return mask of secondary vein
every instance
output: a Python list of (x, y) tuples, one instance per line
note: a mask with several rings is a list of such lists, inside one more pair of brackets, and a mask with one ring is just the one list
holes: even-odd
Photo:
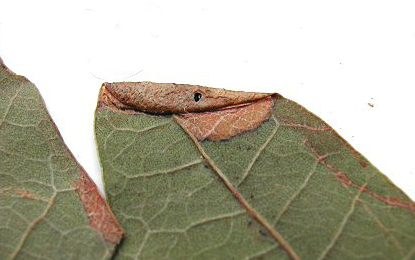
[(55, 192), (52, 196), (49, 203), (48, 204), (45, 208), (42, 214), (40, 215), (35, 219), (33, 221), (26, 229), (20, 239), (17, 246), (13, 252), (12, 253), (9, 259), (11, 259), (11, 260), (15, 259), (22, 248), (29, 235), (33, 230), (37, 224), (43, 220), (49, 212), (52, 207), (56, 197), (57, 193)]
[(173, 116), (176, 121), (189, 136), (192, 140), (199, 151), (213, 170), (215, 171), (218, 176), (224, 183), (234, 196), (249, 213), (261, 224), (268, 230), (274, 239), (287, 253), (293, 260), (299, 260), (301, 259), (291, 247), (289, 244), (279, 232), (275, 230), (273, 226), (262, 216), (253, 208), (231, 182), (227, 178), (222, 171), (218, 168), (214, 162), (204, 150), (197, 139), (182, 125), (175, 115)]
[(277, 132), (279, 125), (276, 121), (276, 125), (269, 137), (267, 139), (259, 149), (244, 172), (240, 181), (236, 186), (239, 187), (245, 180), (251, 171), (252, 168), (257, 161), (259, 157), (274, 137)]

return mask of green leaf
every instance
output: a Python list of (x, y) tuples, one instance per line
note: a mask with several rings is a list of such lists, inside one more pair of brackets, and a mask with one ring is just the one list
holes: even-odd
[[(259, 99), (237, 105), (215, 104), (199, 109), (192, 99), (191, 94), (175, 90), (178, 85), (143, 83), (104, 84), (100, 94), (95, 123), (97, 141), (108, 201), (127, 233), (115, 259), (415, 259), (415, 204), (329, 126), (320, 119), (299, 105), (276, 94), (263, 96)], [(190, 89), (189, 93), (203, 93), (208, 89), (199, 86), (179, 85), (180, 89)], [(266, 119), (253, 129), (247, 126), (265, 113)], [(256, 105), (271, 100), (272, 105), (267, 115), (267, 107)], [(206, 96), (214, 99), (232, 96), (226, 92), (220, 95)], [(231, 135), (226, 135), (237, 126), (242, 130)], [(149, 88), (155, 88), (151, 95), (147, 95)], [(160, 109), (171, 105), (172, 110)], [(157, 93), (170, 93), (159, 97)], [(195, 112), (186, 113), (190, 107)]]
[(107, 204), (100, 195), (95, 185), (75, 159), (67, 148), (54, 124), (36, 87), (24, 77), (16, 75), (7, 68), (0, 59), (0, 260), (24, 259), (110, 259), (116, 246), (120, 240), (123, 232)]

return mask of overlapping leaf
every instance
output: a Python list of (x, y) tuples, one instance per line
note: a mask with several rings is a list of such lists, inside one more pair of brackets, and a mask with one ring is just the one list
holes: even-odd
[[(96, 116), (96, 135), (109, 203), (126, 231), (126, 237), (115, 259), (415, 259), (415, 205), (403, 192), (396, 187), (369, 162), (340, 137), (325, 123), (299, 105), (278, 95), (272, 95), (273, 105), (269, 118), (256, 128), (219, 141), (197, 136), (183, 120), (183, 115), (165, 113), (161, 115), (139, 112), (130, 105), (122, 107), (118, 102), (108, 98), (104, 89), (101, 93)], [(200, 124), (220, 124), (216, 120), (203, 120)]]
[(18, 76), (6, 68), (0, 59), (0, 260), (23, 259), (110, 259), (117, 244), (121, 238), (122, 230), (105, 202), (101, 197), (95, 185), (75, 160), (63, 142), (54, 124), (46, 110), (44, 103), (35, 86), (22, 76)]

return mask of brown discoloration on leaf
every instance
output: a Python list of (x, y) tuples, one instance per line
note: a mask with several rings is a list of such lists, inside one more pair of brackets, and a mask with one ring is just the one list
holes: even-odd
[[(169, 83), (137, 82), (120, 82), (118, 83), (104, 83), (103, 87), (122, 104), (122, 108), (126, 106), (145, 112), (160, 114), (171, 114), (191, 112), (198, 112), (215, 110), (230, 106), (253, 102), (274, 95), (269, 93), (262, 93), (235, 91), (205, 87), (196, 85), (179, 84)], [(114, 103), (116, 106), (120, 103)]]
[[(361, 166), (363, 167), (367, 167), (368, 163), (366, 159), (356, 150), (344, 139), (336, 133), (336, 132), (332, 127), (327, 124), (323, 122), (322, 121), (320, 126), (314, 126), (296, 122), (292, 120), (284, 121), (280, 120), (279, 122), (281, 126), (286, 126), (294, 128), (298, 128), (313, 132), (330, 132), (336, 134), (338, 137), (350, 151), (352, 151), (354, 156), (358, 159)], [(302, 109), (304, 113), (310, 113), (304, 109)], [(314, 114), (311, 114), (312, 117), (317, 118)]]
[(280, 125), (285, 126), (287, 126), (295, 128), (302, 128), (311, 131), (321, 132), (328, 131), (332, 131), (332, 128), (327, 125), (326, 125), (323, 127), (318, 127), (302, 124), (292, 122), (284, 123), (285, 122), (280, 122)]
[(29, 199), (46, 202), (46, 203), (50, 203), (51, 201), (50, 199), (44, 198), (41, 197), (33, 192), (30, 191), (25, 189), (6, 188), (4, 189), (0, 189), (0, 196), (5, 196), (16, 197), (25, 199)]
[(389, 205), (411, 210), (411, 211), (415, 212), (415, 204), (411, 201), (402, 201), (399, 197), (395, 196), (389, 196), (380, 194), (374, 191), (367, 188), (367, 184), (361, 185), (356, 183), (351, 180), (347, 174), (339, 169), (334, 165), (330, 163), (326, 160), (328, 155), (321, 155), (318, 150), (314, 147), (306, 140), (305, 143), (310, 149), (316, 157), (319, 163), (323, 165), (334, 173), (336, 178), (343, 184), (357, 189), (368, 194), (373, 197), (380, 200)]
[(106, 106), (129, 113), (138, 111), (159, 114), (177, 114), (181, 124), (189, 130), (200, 141), (207, 139), (212, 140), (221, 140), (228, 139), (240, 133), (254, 129), (259, 126), (262, 122), (270, 117), (273, 104), (273, 99), (277, 94), (234, 91), (205, 87), (194, 85), (167, 83), (137, 82), (121, 82), (119, 83), (104, 83), (100, 92), (98, 108)]
[(212, 140), (219, 140), (228, 139), (240, 133), (254, 129), (271, 116), (271, 111), (273, 104), (272, 98), (269, 97), (255, 102), (221, 110), (209, 112), (181, 114), (177, 117), (183, 127), (184, 127), (200, 141), (207, 139)]
[[(60, 134), (49, 114), (37, 88), (29, 81), (25, 77), (16, 75), (7, 68), (0, 58), (0, 109), (1, 113), (0, 126), (1, 151), (0, 160), (0, 201), (2, 205), (0, 212), (2, 225), (0, 236), (0, 259), (31, 259), (35, 258), (50, 259), (109, 259), (114, 251), (122, 235), (122, 230), (99, 193), (97, 188), (73, 156), (64, 143)], [(80, 200), (73, 201), (73, 195), (79, 196)], [(54, 221), (63, 217), (64, 221)], [(80, 243), (76, 240), (85, 239)], [(85, 216), (81, 220), (78, 216)], [(71, 232), (81, 230), (82, 232)]]
[(106, 83), (105, 82), (101, 88), (98, 99), (98, 109), (104, 106), (109, 107), (116, 109), (120, 109), (126, 112), (127, 112), (134, 109), (133, 108), (129, 106), (127, 106), (122, 103), (109, 92), (105, 86)]
[(102, 232), (104, 239), (111, 243), (115, 244), (119, 243), (122, 237), (124, 232), (120, 225), (113, 214), (105, 200), (101, 196), (98, 190), (93, 182), (83, 170), (78, 182), (74, 185), (83, 204), (84, 208), (88, 215), (89, 219), (90, 226), (95, 229)]

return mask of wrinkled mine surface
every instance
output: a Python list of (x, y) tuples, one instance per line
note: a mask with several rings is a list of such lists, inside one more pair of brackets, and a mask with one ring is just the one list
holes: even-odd
[(121, 82), (119, 83), (104, 83), (101, 90), (100, 99), (101, 104), (128, 112), (137, 111), (165, 115), (169, 115), (174, 114), (182, 126), (199, 140), (221, 140), (228, 139), (240, 133), (254, 129), (259, 126), (262, 122), (270, 117), (273, 101), (272, 97), (277, 94), (234, 91), (211, 88), (194, 85), (167, 83), (139, 82)]

